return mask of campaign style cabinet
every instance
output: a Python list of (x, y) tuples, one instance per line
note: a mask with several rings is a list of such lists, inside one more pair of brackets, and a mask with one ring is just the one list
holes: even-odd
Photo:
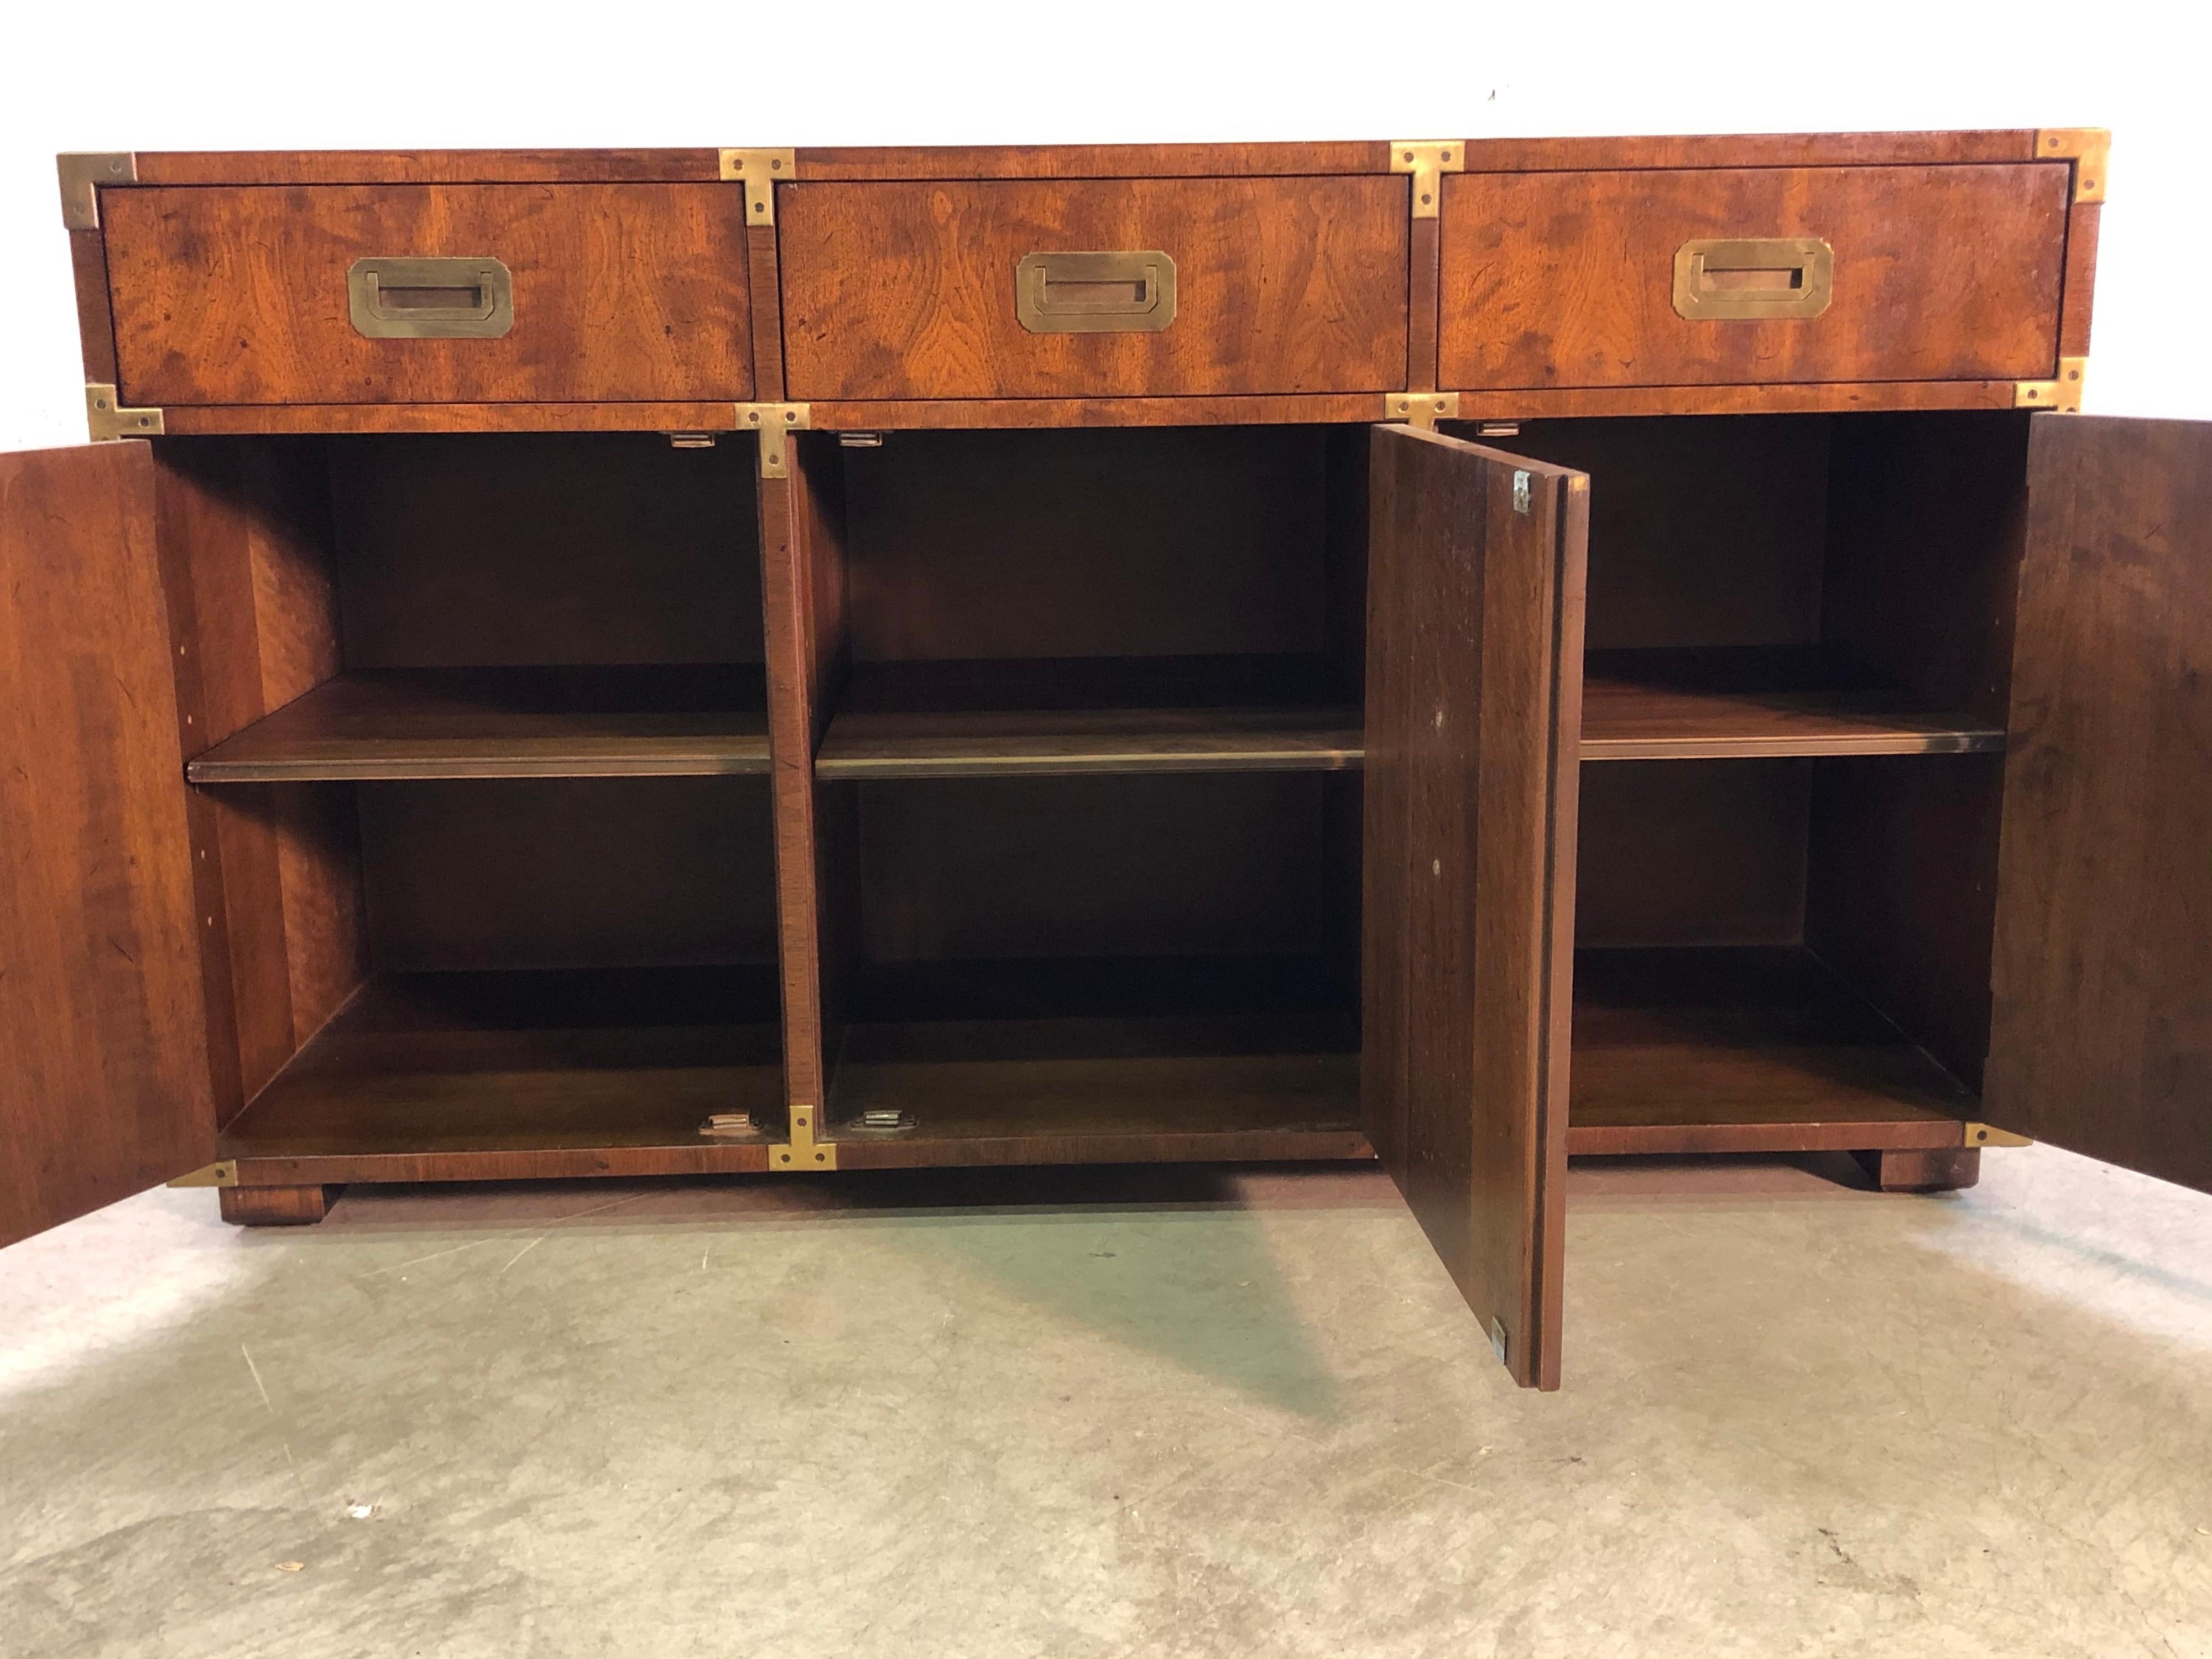
[(234, 1222), (313, 1221), (339, 1183), (1151, 1160), (1381, 1158), (1516, 1379), (1557, 1383), (1565, 1160), (1572, 1153), (1851, 1151), (1885, 1188), (1967, 1185), (1984, 1146), (2023, 1134), (2212, 1188), (2212, 427), (2081, 417), (2104, 135), (2030, 132), (1116, 148), (64, 156), (60, 171), (84, 340), (90, 447), (0, 457), (0, 1237), (14, 1238), (166, 1178), (212, 1184)]

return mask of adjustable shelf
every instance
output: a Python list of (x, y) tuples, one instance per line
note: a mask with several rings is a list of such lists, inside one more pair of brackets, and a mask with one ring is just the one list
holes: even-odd
[(763, 672), (757, 665), (683, 665), (385, 670), (349, 672), (325, 683), (191, 761), (186, 775), (200, 784), (317, 781), (765, 774), (769, 768)]

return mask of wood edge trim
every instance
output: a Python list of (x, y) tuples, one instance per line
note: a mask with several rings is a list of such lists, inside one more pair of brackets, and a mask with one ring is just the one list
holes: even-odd
[(1936, 1120), (1839, 1121), (1814, 1119), (1800, 1122), (1568, 1125), (1567, 1148), (1569, 1157), (1677, 1155), (1951, 1149), (1964, 1146), (1964, 1122)]
[[(157, 187), (253, 188), (409, 186), (448, 185), (589, 185), (720, 183), (720, 149), (678, 148), (664, 150), (582, 149), (545, 150), (143, 151), (136, 153), (137, 178), (106, 188)], [(591, 170), (593, 158), (653, 157), (634, 171)]]

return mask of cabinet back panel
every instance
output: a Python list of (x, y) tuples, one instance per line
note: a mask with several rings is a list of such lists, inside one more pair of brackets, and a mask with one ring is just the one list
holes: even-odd
[(859, 661), (1321, 653), (1330, 643), (1327, 428), (1292, 427), (890, 433), (881, 449), (844, 452), (852, 653)]
[(1516, 453), (1585, 471), (1592, 476), (1586, 647), (1590, 650), (1811, 643), (1819, 637), (1828, 494), (1829, 418), (1785, 416), (1674, 416), (1533, 422), (1504, 445)]
[(349, 668), (754, 662), (763, 659), (762, 594), (751, 444), (737, 439), (705, 450), (676, 450), (657, 434), (535, 434), (366, 437), (331, 444), (345, 661)]
[(775, 954), (775, 884), (769, 789), (765, 779), (678, 777), (416, 782), (358, 785), (369, 928), (379, 969), (686, 966), (771, 961)]
[(1323, 777), (1302, 774), (1224, 774), (896, 782), (859, 787), (861, 949), (868, 961), (1324, 951), (1344, 936), (1340, 918), (1332, 917)]
[(1811, 762), (1787, 759), (1714, 762), (1628, 762), (1583, 767), (1575, 938), (1577, 946), (1794, 944), (1802, 937)]

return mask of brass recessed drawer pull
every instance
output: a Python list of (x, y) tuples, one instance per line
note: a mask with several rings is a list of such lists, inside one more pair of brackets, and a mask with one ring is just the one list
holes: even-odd
[(1832, 300), (1833, 253), (1829, 243), (1816, 238), (1770, 238), (1763, 239), (1699, 239), (1683, 243), (1674, 258), (1673, 295), (1675, 310), (1691, 320), (1811, 319), (1826, 312)]
[(1021, 325), (1031, 332), (1159, 331), (1173, 323), (1176, 307), (1176, 264), (1170, 254), (1158, 250), (1032, 252), (1018, 261), (1016, 274), (1017, 314)]
[(357, 260), (348, 270), (348, 289), (351, 322), (359, 333), (370, 338), (494, 338), (507, 334), (514, 324), (512, 279), (508, 268), (496, 258), (372, 258)]

